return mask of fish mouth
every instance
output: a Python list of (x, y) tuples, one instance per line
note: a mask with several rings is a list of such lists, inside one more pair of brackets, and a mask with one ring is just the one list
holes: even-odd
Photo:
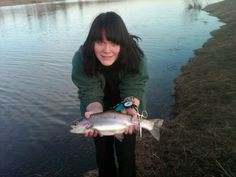
[(73, 126), (79, 125), (77, 124), (83, 120), (81, 119), (77, 120), (75, 120), (71, 122), (71, 125), (75, 125)]
[(70, 127), (73, 129), (77, 128), (76, 127), (76, 125), (71, 125)]
[(75, 128), (72, 128), (70, 131), (70, 133), (81, 134), (79, 133), (84, 133), (84, 132)]
[(78, 133), (74, 130), (76, 129), (72, 129), (71, 128), (70, 133)]

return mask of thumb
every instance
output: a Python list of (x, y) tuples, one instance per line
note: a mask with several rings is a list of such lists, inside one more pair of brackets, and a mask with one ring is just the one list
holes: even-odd
[(85, 118), (90, 118), (90, 116), (94, 113), (92, 112), (88, 112), (90, 111), (86, 112), (85, 113)]

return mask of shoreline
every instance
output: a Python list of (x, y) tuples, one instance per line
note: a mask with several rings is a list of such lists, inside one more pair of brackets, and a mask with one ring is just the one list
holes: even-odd
[[(176, 78), (174, 114), (173, 118), (165, 121), (161, 131), (161, 140), (157, 143), (149, 133), (144, 130), (142, 141), (138, 137), (136, 149), (137, 176), (142, 177), (152, 177), (156, 176), (165, 177), (185, 177), (196, 176), (213, 177), (219, 176), (236, 177), (236, 171), (235, 165), (236, 159), (236, 113), (235, 109), (236, 105), (236, 84), (235, 80), (236, 72), (236, 12), (234, 7), (236, 7), (236, 1), (232, 0), (226, 0), (206, 6), (202, 9), (226, 24), (211, 33), (212, 37), (205, 42), (201, 48), (194, 51), (195, 55), (182, 67), (182, 73)], [(85, 177), (97, 177), (97, 170), (92, 170), (83, 175)]]
[[(182, 72), (176, 79), (175, 95), (176, 101), (174, 107), (173, 118), (164, 122), (164, 126), (161, 129), (161, 140), (157, 143), (149, 133), (144, 130), (142, 141), (138, 137), (136, 149), (137, 176), (142, 177), (152, 177), (156, 176), (165, 177), (180, 177), (201, 176), (208, 177), (219, 176), (236, 177), (236, 171), (235, 165), (236, 159), (236, 113), (235, 109), (236, 105), (236, 81), (235, 83), (236, 70), (236, 12), (234, 7), (236, 7), (236, 1), (232, 0), (226, 0), (206, 6), (203, 10), (216, 17), (225, 24), (218, 29), (211, 32), (212, 37), (205, 42), (201, 48), (194, 51), (195, 55), (182, 67)], [(83, 175), (85, 177), (97, 177), (97, 170), (92, 170)]]
[(41, 3), (52, 2), (56, 0), (13, 0), (15, 1), (11, 0), (1, 0), (0, 3), (0, 7), (5, 6), (13, 6), (17, 5), (32, 4), (36, 4)]

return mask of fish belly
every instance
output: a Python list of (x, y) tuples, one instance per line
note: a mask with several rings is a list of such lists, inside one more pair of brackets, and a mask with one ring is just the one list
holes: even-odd
[(119, 134), (123, 133), (127, 127), (127, 125), (123, 124), (119, 124), (115, 125), (99, 125), (92, 127), (97, 130), (101, 135), (106, 136), (112, 135)]

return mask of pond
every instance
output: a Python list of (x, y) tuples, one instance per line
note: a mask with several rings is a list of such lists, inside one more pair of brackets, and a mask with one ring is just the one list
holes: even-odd
[(0, 132), (0, 177), (56, 176), (67, 177), (79, 176), (86, 171), (96, 167), (94, 153), (93, 140), (82, 136), (69, 133), (71, 122), (79, 118), (79, 101), (77, 97), (77, 89), (71, 81), (71, 60), (74, 53), (84, 41), (92, 21), (98, 13), (108, 11), (115, 11), (123, 18), (130, 33), (140, 36), (142, 40), (140, 45), (148, 59), (148, 70), (150, 78), (147, 87), (147, 110), (151, 118), (170, 117), (174, 100), (174, 80), (181, 72), (181, 66), (187, 62), (189, 58), (193, 56), (193, 50), (201, 47), (204, 42), (211, 37), (210, 32), (219, 28), (222, 24), (217, 18), (209, 16), (206, 12), (187, 8), (186, 1), (176, 0), (126, 0), (104, 1), (95, 0), (91, 1), (67, 1), (51, 3), (0, 7)]

